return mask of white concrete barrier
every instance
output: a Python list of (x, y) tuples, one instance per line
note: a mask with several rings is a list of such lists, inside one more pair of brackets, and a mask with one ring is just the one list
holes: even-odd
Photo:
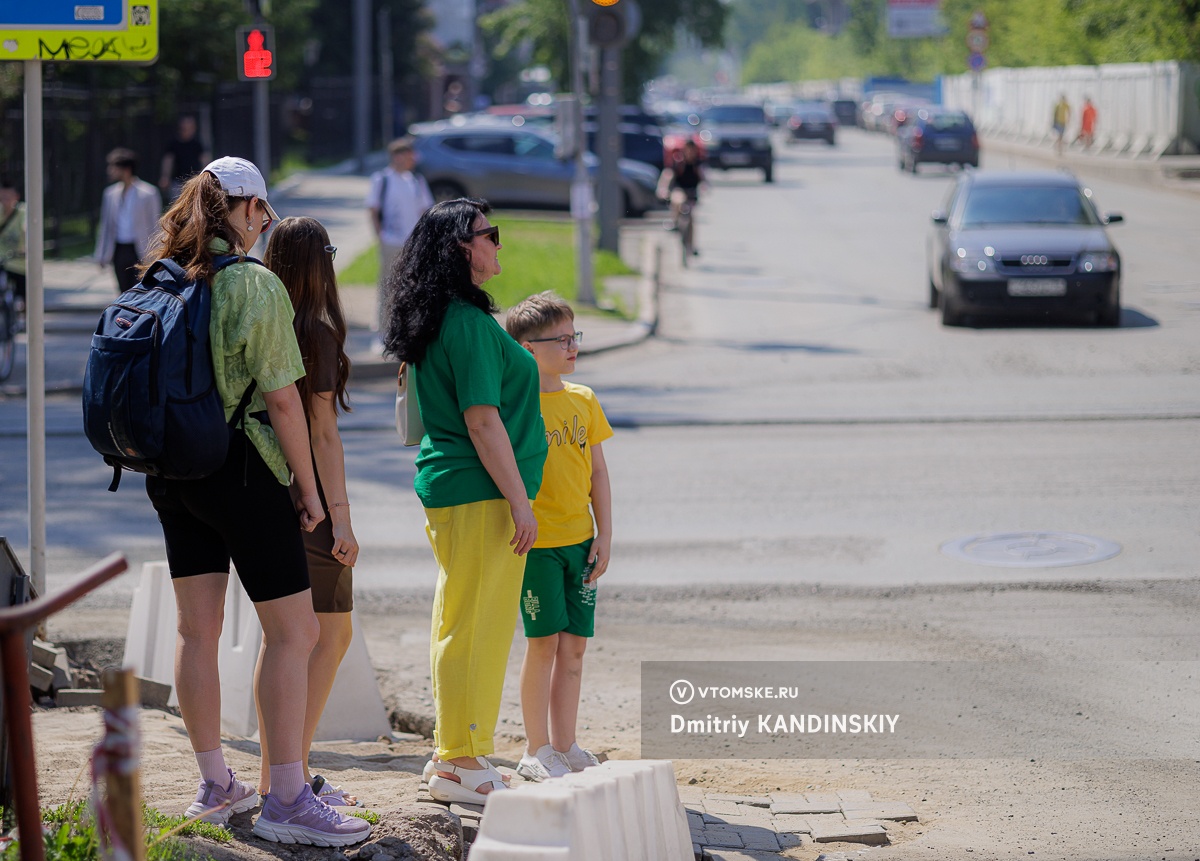
[(676, 789), (670, 761), (613, 761), (558, 779), (490, 797), (471, 853), (472, 861), (507, 861), (518, 858), (569, 858), (573, 861), (691, 861), (694, 856), (685, 813)]
[[(219, 647), (222, 731), (236, 736), (253, 737), (258, 730), (253, 695), (253, 676), (261, 638), (261, 626), (252, 603), (232, 571), (226, 597), (224, 625)], [(144, 677), (173, 686), (176, 633), (176, 604), (166, 562), (144, 563), (130, 612), (123, 663)], [(344, 658), (314, 739), (320, 741), (337, 739), (374, 740), (391, 731), (356, 612), (352, 615), (354, 634), (350, 648)], [(178, 701), (173, 689), (168, 704), (175, 707)]]

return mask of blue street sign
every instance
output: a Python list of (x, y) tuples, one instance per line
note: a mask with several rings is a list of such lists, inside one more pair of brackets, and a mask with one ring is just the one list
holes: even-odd
[(985, 56), (983, 54), (975, 52), (970, 52), (968, 59), (968, 65), (971, 70), (976, 72), (981, 71), (986, 67), (987, 63)]
[(0, 0), (0, 28), (35, 28), (41, 30), (59, 28), (66, 28), (75, 30), (96, 28), (109, 29), (123, 26), (126, 4), (123, 0), (43, 0), (34, 3), (28, 0)]

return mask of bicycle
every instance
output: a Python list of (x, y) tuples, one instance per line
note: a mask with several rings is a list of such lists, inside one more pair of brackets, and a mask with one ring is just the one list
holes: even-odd
[(0, 267), (0, 382), (5, 382), (12, 373), (15, 362), (16, 345), (15, 341), (18, 327), (15, 292), (6, 272)]

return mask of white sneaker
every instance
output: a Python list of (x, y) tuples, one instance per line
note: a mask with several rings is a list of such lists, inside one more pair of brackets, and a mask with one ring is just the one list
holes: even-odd
[(548, 744), (540, 747), (534, 756), (526, 752), (522, 757), (516, 770), (519, 775), (534, 782), (540, 782), (552, 778), (564, 776), (572, 771), (569, 764)]
[(567, 752), (555, 751), (558, 757), (567, 764), (572, 772), (579, 772), (589, 767), (601, 764), (597, 757), (589, 750), (581, 748), (577, 743), (573, 743)]

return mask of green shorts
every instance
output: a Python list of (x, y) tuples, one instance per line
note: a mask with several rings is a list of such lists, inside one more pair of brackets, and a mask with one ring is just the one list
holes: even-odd
[(596, 590), (586, 587), (583, 582), (583, 570), (586, 565), (592, 539), (579, 544), (552, 548), (535, 548), (528, 551), (522, 588), (520, 607), (526, 637), (544, 637), (563, 632), (582, 637), (593, 637), (594, 630)]

